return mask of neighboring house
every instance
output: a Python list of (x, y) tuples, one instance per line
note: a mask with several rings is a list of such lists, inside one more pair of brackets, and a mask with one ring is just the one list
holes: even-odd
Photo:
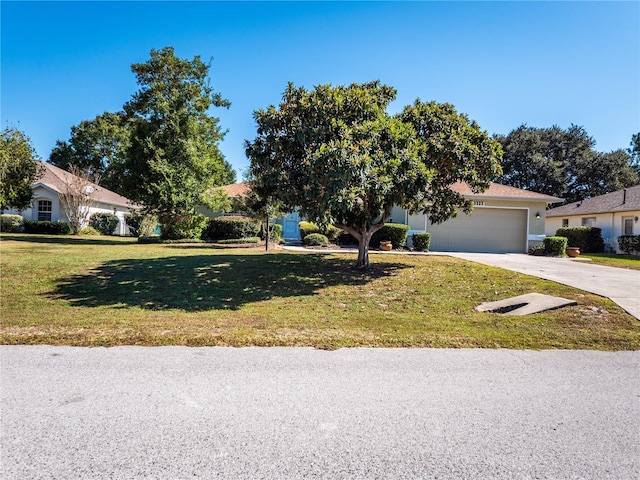
[[(60, 203), (59, 195), (66, 191), (67, 187), (72, 181), (73, 175), (65, 170), (45, 162), (37, 161), (40, 165), (44, 166), (44, 175), (33, 185), (34, 199), (30, 208), (20, 212), (13, 210), (6, 213), (16, 213), (22, 215), (25, 220), (56, 221), (69, 222)], [(96, 203), (90, 210), (92, 214), (97, 212), (112, 213), (118, 216), (120, 221), (114, 233), (118, 235), (125, 235), (128, 231), (124, 218), (124, 214), (137, 208), (126, 198), (114, 192), (95, 184), (88, 184), (88, 188), (94, 190), (92, 195)]]
[(546, 211), (546, 235), (554, 235), (560, 227), (588, 226), (599, 227), (602, 231), (602, 235), (605, 240), (606, 248), (610, 251), (620, 252), (617, 243), (617, 238), (621, 235), (640, 235), (640, 227), (638, 221), (640, 214), (640, 185), (632, 187), (595, 197), (554, 208)]
[[(473, 194), (467, 184), (457, 183), (451, 188), (474, 202), (474, 209), (471, 215), (460, 214), (456, 217), (438, 225), (430, 222), (427, 215), (421, 213), (411, 214), (406, 210), (399, 207), (393, 208), (389, 222), (406, 224), (410, 226), (409, 241), (413, 233), (428, 232), (432, 234), (431, 251), (508, 252), (527, 252), (531, 244), (542, 241), (545, 236), (545, 212), (548, 205), (561, 202), (559, 198), (494, 183), (483, 193)], [(288, 239), (299, 239), (298, 223), (301, 219), (296, 211), (276, 221), (283, 225), (283, 238)], [(225, 189), (231, 198), (247, 195), (249, 187), (243, 183), (226, 186)]]

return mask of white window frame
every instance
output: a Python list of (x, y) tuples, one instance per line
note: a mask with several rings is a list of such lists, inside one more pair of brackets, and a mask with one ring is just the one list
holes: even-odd
[[(622, 217), (622, 235), (634, 235), (634, 217), (628, 216), (626, 217)], [(631, 226), (631, 230), (629, 234), (626, 230), (627, 221), (628, 222), (629, 222)]]
[[(37, 221), (52, 221), (52, 201), (50, 200), (42, 199), (37, 201)], [(47, 207), (49, 208), (42, 208)]]

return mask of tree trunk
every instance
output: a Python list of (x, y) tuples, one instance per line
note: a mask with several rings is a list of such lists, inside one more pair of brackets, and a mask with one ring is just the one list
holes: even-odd
[(356, 265), (356, 268), (365, 269), (369, 268), (369, 246), (373, 231), (362, 233), (359, 239), (358, 252), (358, 257)]

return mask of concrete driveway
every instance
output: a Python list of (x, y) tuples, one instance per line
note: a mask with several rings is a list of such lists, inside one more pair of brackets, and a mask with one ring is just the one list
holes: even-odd
[(446, 252), (450, 256), (487, 265), (498, 267), (553, 281), (609, 298), (635, 317), (640, 319), (640, 271), (596, 265), (583, 261), (566, 258), (544, 257), (539, 257), (523, 254), (460, 253), (456, 252)]

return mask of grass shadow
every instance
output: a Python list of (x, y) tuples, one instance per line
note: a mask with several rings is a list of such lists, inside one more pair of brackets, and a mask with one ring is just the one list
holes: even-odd
[(311, 295), (323, 288), (338, 285), (361, 285), (377, 278), (393, 275), (405, 266), (391, 263), (374, 263), (366, 273), (353, 268), (353, 259), (332, 258), (321, 255), (302, 255), (280, 254), (262, 255), (223, 254), (217, 255), (172, 256), (162, 258), (114, 260), (105, 263), (87, 274), (72, 276), (64, 279), (57, 285), (52, 298), (66, 300), (74, 306), (93, 307), (99, 306), (136, 307), (155, 310), (178, 309), (190, 312), (212, 310), (235, 310), (244, 304), (268, 300), (272, 298)]
[(33, 243), (59, 244), (62, 245), (128, 245), (136, 243), (138, 239), (131, 237), (88, 236), (56, 235), (24, 234), (1, 234), (0, 239), (4, 241), (13, 241)]

